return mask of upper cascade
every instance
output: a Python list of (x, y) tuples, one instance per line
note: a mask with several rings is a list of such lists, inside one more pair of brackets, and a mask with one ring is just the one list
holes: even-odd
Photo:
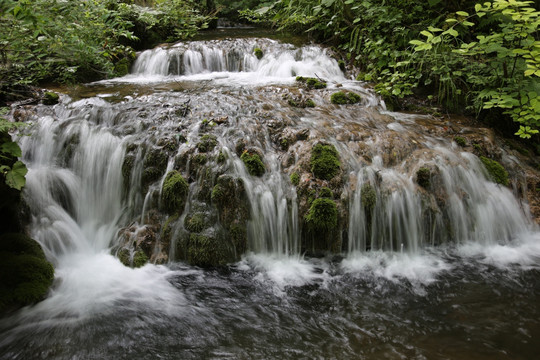
[(255, 81), (261, 77), (284, 78), (289, 78), (297, 76), (305, 76), (320, 77), (328, 80), (341, 81), (345, 80), (337, 61), (328, 55), (326, 50), (318, 46), (310, 45), (297, 48), (290, 44), (284, 44), (274, 40), (249, 38), (247, 39), (233, 39), (223, 40), (182, 42), (169, 47), (160, 47), (142, 52), (138, 57), (132, 68), (132, 74), (138, 77), (165, 76), (189, 76), (214, 73), (250, 73), (256, 75)]

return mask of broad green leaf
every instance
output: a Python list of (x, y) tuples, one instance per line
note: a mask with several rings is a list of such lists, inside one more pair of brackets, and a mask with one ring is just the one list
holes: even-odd
[(463, 11), (457, 11), (456, 14), (460, 16), (467, 17), (470, 15), (467, 12)]
[(18, 157), (22, 156), (22, 152), (18, 144), (14, 142), (10, 141), (10, 142), (3, 143), (0, 147), (0, 151), (4, 154), (8, 155), (9, 156)]
[(22, 162), (18, 161), (13, 165), (13, 168), (6, 173), (6, 184), (12, 188), (17, 190), (21, 190), (25, 185), (26, 181), (25, 176), (28, 171), (25, 165)]

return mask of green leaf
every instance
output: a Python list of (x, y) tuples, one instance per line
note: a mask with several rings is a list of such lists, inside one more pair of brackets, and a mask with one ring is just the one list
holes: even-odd
[(0, 147), (0, 152), (9, 156), (18, 157), (22, 156), (22, 152), (18, 144), (14, 142), (10, 141), (10, 142), (3, 143)]
[(443, 35), (446, 34), (448, 34), (454, 37), (456, 37), (460, 34), (455, 30), (456, 29), (450, 28), (444, 32), (443, 31)]
[(470, 15), (466, 12), (462, 11), (457, 11), (456, 14), (460, 16), (467, 17)]
[(25, 176), (28, 171), (25, 165), (22, 162), (18, 161), (13, 165), (13, 168), (6, 173), (6, 184), (12, 188), (17, 190), (21, 190), (25, 185), (26, 181)]

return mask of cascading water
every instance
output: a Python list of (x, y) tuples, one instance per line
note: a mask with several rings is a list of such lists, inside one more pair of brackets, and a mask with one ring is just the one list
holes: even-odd
[[(87, 85), (62, 97), (61, 103), (53, 107), (40, 105), (12, 111), (14, 115), (33, 124), (19, 140), (29, 171), (24, 195), (31, 215), (29, 233), (42, 245), (56, 269), (56, 281), (47, 300), (0, 320), (0, 358), (295, 358), (401, 358), (474, 357), (479, 349), (485, 358), (527, 358), (538, 350), (533, 338), (540, 335), (538, 300), (539, 237), (525, 202), (514, 195), (527, 190), (518, 174), (522, 166), (506, 147), (496, 154), (514, 174), (513, 189), (493, 182), (479, 158), (500, 147), (485, 133), (473, 139), (477, 147), (460, 148), (451, 140), (457, 131), (469, 136), (486, 129), (452, 128), (450, 122), (432, 117), (388, 112), (364, 85), (347, 77), (327, 51), (317, 46), (296, 47), (269, 39), (231, 39), (181, 43), (140, 53), (129, 76)], [(337, 149), (340, 166), (333, 179), (318, 179), (312, 171), (311, 154), (317, 143)], [(315, 200), (324, 198), (337, 206), (333, 228), (313, 228), (307, 219)], [(176, 171), (186, 179), (188, 192), (175, 209), (167, 209), (164, 190), (168, 175)], [(329, 95), (339, 90), (360, 94), (363, 99), (355, 105), (333, 105)], [(313, 89), (295, 80), (297, 75), (327, 81), (326, 89)], [(230, 261), (226, 271), (200, 269), (185, 262), (206, 265), (213, 260)], [(263, 166), (253, 173), (243, 159), (246, 154), (261, 159)], [(346, 255), (344, 259), (308, 258), (304, 254), (330, 253)], [(447, 338), (461, 348), (441, 350), (436, 338)], [(499, 344), (500, 335), (510, 333), (519, 348)], [(141, 257), (150, 263), (135, 270), (120, 263), (135, 264)], [(501, 320), (495, 325), (482, 322), (493, 317)], [(514, 319), (519, 319), (521, 332), (513, 330)], [(260, 60), (254, 53), (256, 47), (264, 51)], [(316, 107), (302, 106), (310, 99)], [(516, 306), (515, 300), (530, 306)]]

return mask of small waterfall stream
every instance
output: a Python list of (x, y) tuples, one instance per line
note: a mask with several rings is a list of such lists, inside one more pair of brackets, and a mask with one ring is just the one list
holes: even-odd
[[(342, 71), (328, 50), (314, 45), (299, 47), (269, 39), (247, 38), (180, 43), (139, 53), (129, 76), (85, 85), (65, 92), (56, 106), (40, 105), (13, 110), (11, 115), (32, 125), (18, 138), (29, 170), (24, 197), (29, 207), (31, 236), (40, 242), (56, 269), (56, 281), (47, 300), (0, 320), (0, 358), (198, 358), (221, 359), (244, 358), (433, 358), (457, 355), (452, 349), (444, 352), (424, 334), (445, 336), (462, 347), (465, 358), (479, 350), (487, 357), (518, 358), (537, 353), (533, 338), (540, 334), (539, 311), (538, 271), (540, 263), (540, 237), (524, 198), (523, 165), (510, 150), (501, 147), (488, 130), (450, 124), (459, 120), (390, 112), (371, 90)], [(335, 148), (340, 157), (337, 175), (330, 179), (317, 178), (312, 171), (312, 149), (319, 144)], [(163, 195), (167, 174), (176, 171), (187, 181), (188, 193), (178, 209), (167, 211)], [(310, 227), (307, 218), (316, 200), (325, 198), (335, 205), (336, 221), (331, 229)], [(522, 350), (497, 351), (500, 332), (496, 326), (481, 333), (482, 319), (499, 316), (502, 333), (512, 331), (512, 320), (519, 319), (523, 333), (511, 335)], [(513, 176), (510, 187), (494, 183), (479, 157), (494, 154)], [(359, 104), (332, 105), (329, 97), (337, 91), (361, 95)], [(328, 87), (316, 90), (296, 80), (297, 75), (326, 81)], [(242, 158), (247, 154), (262, 160), (262, 173), (253, 174)], [(128, 253), (128, 266), (143, 252), (148, 264), (136, 269), (121, 264), (122, 252)], [(227, 268), (204, 270), (188, 264), (203, 265), (214, 255)], [(456, 132), (469, 137), (468, 147), (462, 148), (452, 140)], [(471, 305), (479, 295), (485, 295), (477, 306)], [(514, 307), (515, 298), (529, 306)], [(507, 317), (498, 307), (512, 308)], [(496, 303), (485, 303), (489, 297), (497, 297)], [(256, 47), (263, 51), (262, 57), (255, 56)], [(302, 106), (310, 99), (316, 107)]]

